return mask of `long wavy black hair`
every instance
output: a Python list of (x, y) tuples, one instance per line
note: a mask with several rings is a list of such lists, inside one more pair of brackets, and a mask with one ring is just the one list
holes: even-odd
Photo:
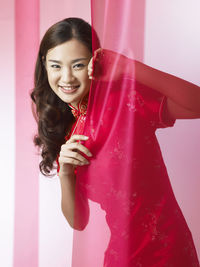
[(41, 153), (42, 159), (39, 165), (40, 171), (47, 176), (51, 176), (50, 172), (54, 168), (54, 163), (60, 151), (61, 145), (65, 143), (65, 135), (69, 132), (74, 121), (74, 118), (68, 105), (64, 102), (54, 93), (49, 84), (45, 65), (45, 61), (48, 50), (72, 39), (76, 39), (81, 42), (92, 52), (92, 32), (91, 25), (79, 18), (67, 18), (56, 23), (48, 29), (43, 38), (40, 45), (35, 68), (34, 79), (34, 88), (31, 93), (31, 98), (33, 102), (33, 112), (38, 124), (38, 133), (35, 135), (34, 140), (35, 145), (41, 149)]

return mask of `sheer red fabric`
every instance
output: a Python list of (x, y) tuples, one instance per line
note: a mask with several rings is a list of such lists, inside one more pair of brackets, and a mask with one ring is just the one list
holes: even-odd
[(99, 40), (103, 49), (94, 63), (94, 73), (95, 79), (91, 85), (87, 109), (87, 113), (81, 114), (81, 103), (76, 113), (77, 115), (72, 134), (83, 134), (89, 136), (89, 140), (82, 143), (93, 153), (93, 158), (88, 158), (90, 166), (77, 167), (74, 225), (72, 267), (127, 267), (131, 266), (152, 267), (176, 266), (187, 267), (195, 267), (199, 265), (191, 233), (184, 218), (173, 192), (155, 133), (158, 128), (172, 127), (176, 121), (169, 116), (166, 103), (167, 97), (135, 80), (135, 59), (142, 61), (144, 34), (144, 2), (129, 0), (103, 0), (101, 1), (92, 1), (92, 25), (97, 35), (93, 35), (93, 44), (94, 50), (98, 48)]

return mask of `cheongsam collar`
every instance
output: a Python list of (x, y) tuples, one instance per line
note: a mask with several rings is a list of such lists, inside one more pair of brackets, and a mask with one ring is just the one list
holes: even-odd
[(71, 111), (73, 115), (75, 118), (76, 119), (81, 115), (86, 115), (87, 110), (88, 100), (89, 94), (85, 95), (87, 96), (84, 96), (78, 104), (78, 107), (77, 108), (73, 106), (69, 103), (68, 105), (71, 109)]

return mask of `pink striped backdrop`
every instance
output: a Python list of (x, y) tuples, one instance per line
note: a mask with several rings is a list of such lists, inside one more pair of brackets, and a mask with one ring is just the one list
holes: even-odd
[[(30, 106), (29, 92), (33, 85), (33, 72), (36, 54), (41, 37), (50, 25), (60, 19), (71, 16), (81, 17), (90, 22), (90, 0), (54, 0), (50, 1), (44, 0), (2, 0), (0, 4), (0, 27), (3, 38), (1, 38), (0, 49), (2, 62), (1, 75), (0, 105), (1, 109), (0, 115), (2, 128), (0, 134), (2, 156), (0, 161), (2, 173), (2, 179), (0, 179), (0, 249), (1, 253), (0, 266), (11, 267), (58, 267), (71, 266), (72, 230), (65, 221), (60, 209), (60, 187), (58, 178), (49, 179), (39, 175), (38, 166), (39, 159), (33, 146), (32, 141), (36, 126), (32, 117)], [(145, 62), (150, 65), (158, 67), (200, 85), (199, 73), (200, 65), (200, 56), (199, 52), (200, 42), (200, 22), (199, 15), (200, 3), (196, 0), (175, 0), (171, 4), (168, 0), (161, 1), (146, 1), (145, 20)], [(157, 134), (163, 153), (175, 194), (192, 232), (197, 249), (200, 256), (200, 217), (197, 204), (200, 200), (199, 190), (200, 186), (199, 156), (200, 146), (199, 140), (200, 126), (199, 120), (179, 120), (174, 127), (170, 129), (160, 130)]]
[(15, 3), (15, 87), (15, 120), (16, 126), (15, 131), (16, 137), (15, 142), (16, 146), (15, 155), (15, 206), (14, 229), (14, 258), (13, 267), (24, 267), (28, 266), (33, 267), (38, 265), (38, 200), (39, 182), (37, 178), (38, 176), (38, 157), (35, 156), (35, 150), (32, 143), (32, 139), (35, 128), (35, 124), (31, 113), (29, 92), (33, 85), (33, 75), (34, 65), (38, 47), (39, 39), (39, 1), (37, 0), (32, 1), (20, 0), (16, 0)]

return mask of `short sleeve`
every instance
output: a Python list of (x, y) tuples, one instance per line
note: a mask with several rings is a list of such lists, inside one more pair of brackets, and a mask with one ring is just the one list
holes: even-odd
[(142, 85), (141, 84), (137, 84), (136, 86), (136, 90), (139, 94), (142, 99), (143, 103), (143, 114), (144, 120), (146, 120), (147, 124), (155, 130), (159, 128), (164, 128), (173, 126), (176, 120), (170, 116), (170, 114), (167, 107), (167, 97), (153, 89)]
[(59, 172), (60, 168), (59, 161), (58, 160), (59, 156), (58, 154), (56, 159), (57, 167), (57, 175)]
[(167, 98), (166, 96), (162, 96), (162, 98), (160, 102), (159, 109), (159, 119), (160, 127), (159, 126), (158, 124), (158, 128), (161, 128), (170, 127), (174, 126), (174, 124), (176, 120), (174, 118), (170, 117), (167, 105)]

